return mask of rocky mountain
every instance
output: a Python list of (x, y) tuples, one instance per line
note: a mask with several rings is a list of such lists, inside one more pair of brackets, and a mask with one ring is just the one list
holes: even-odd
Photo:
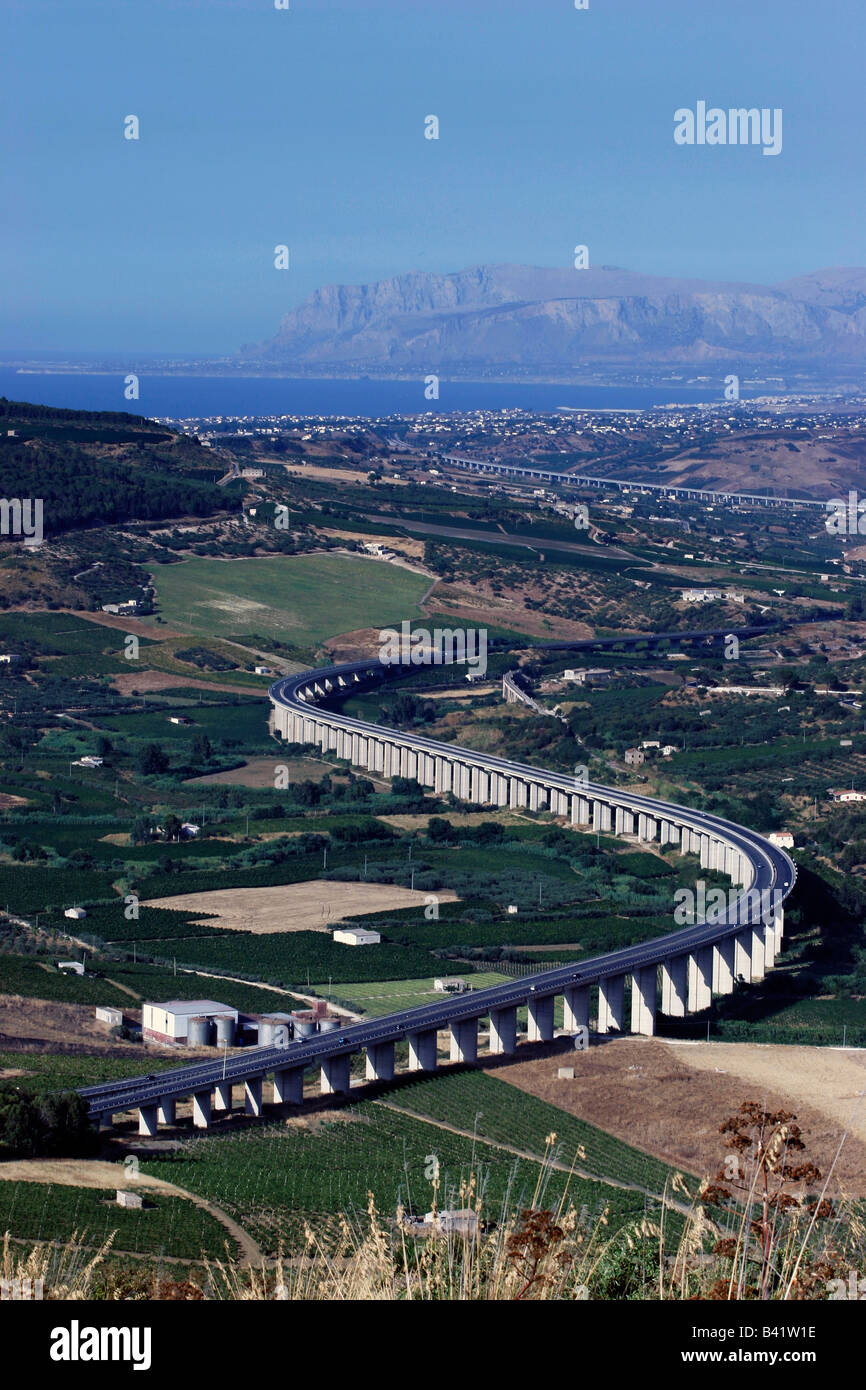
[(596, 363), (624, 366), (730, 363), (744, 367), (853, 364), (866, 357), (866, 269), (827, 269), (771, 286), (650, 276), (610, 266), (579, 270), (508, 265), (478, 266), (451, 274), (410, 273), (362, 286), (324, 286), (284, 316), (273, 339), (243, 348), (237, 361), (303, 370), (397, 372), (556, 372)]

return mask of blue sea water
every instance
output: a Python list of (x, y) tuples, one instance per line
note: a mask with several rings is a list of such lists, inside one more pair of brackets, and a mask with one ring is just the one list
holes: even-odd
[(0, 394), (12, 400), (87, 410), (123, 410), (142, 415), (179, 418), (224, 415), (341, 415), (375, 417), (398, 414), (519, 408), (537, 412), (554, 411), (560, 407), (591, 409), (641, 409), (668, 404), (723, 403), (724, 379), (692, 388), (676, 383), (658, 388), (486, 383), (440, 381), (439, 401), (426, 401), (422, 381), (379, 380), (285, 379), (251, 377), (156, 375), (141, 372), (139, 401), (127, 401), (124, 396), (124, 374), (80, 374), (14, 370), (0, 368)]

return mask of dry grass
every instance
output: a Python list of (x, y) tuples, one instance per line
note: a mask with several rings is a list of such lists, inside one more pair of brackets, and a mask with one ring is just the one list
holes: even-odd
[[(23, 1044), (74, 1045), (76, 1051), (91, 1053), (104, 1052), (120, 1056), (144, 1055), (140, 1046), (109, 1037), (107, 1027), (95, 1020), (93, 1005), (41, 1000), (23, 996), (5, 994), (0, 996), (0, 1045), (7, 1048), (14, 1046), (16, 1050)], [(138, 1017), (132, 998), (125, 1012), (132, 1017)]]
[[(834, 1160), (840, 1132), (848, 1125), (855, 1101), (840, 1101), (838, 1111), (829, 1106), (831, 1097), (854, 1094), (848, 1055), (817, 1048), (758, 1047), (750, 1044), (724, 1045), (724, 1061), (718, 1044), (670, 1044), (660, 1039), (613, 1038), (567, 1060), (575, 1062), (575, 1081), (557, 1080), (557, 1054), (495, 1069), (496, 1077), (567, 1111), (697, 1177), (713, 1168), (719, 1152), (718, 1116), (734, 1112), (745, 1094), (754, 1094), (771, 1109), (794, 1107), (809, 1141), (809, 1153), (825, 1172)], [(866, 1198), (866, 1147), (861, 1106), (858, 1132), (849, 1134), (834, 1171), (834, 1189)], [(862, 1066), (855, 1067), (861, 1088), (866, 1080)], [(810, 1066), (801, 1061), (798, 1054), (813, 1054)]]
[[(426, 901), (425, 893), (387, 884), (313, 880), (301, 883), (255, 888), (240, 888), (185, 894), (151, 900), (142, 905), (184, 910), (190, 913), (214, 913), (215, 918), (201, 918), (208, 926), (265, 934), (315, 930), (329, 931), (344, 918), (387, 910), (415, 910), (421, 915)], [(456, 896), (451, 890), (440, 890), (437, 895), (441, 901), (456, 901)]]
[(236, 785), (258, 789), (275, 789), (275, 768), (288, 767), (289, 785), (302, 780), (319, 781), (333, 770), (334, 765), (325, 762), (305, 759), (286, 760), (261, 757), (252, 759), (239, 768), (189, 779), (185, 785)]
[(853, 1140), (866, 1144), (866, 1052), (852, 1049), (845, 1051), (820, 1047), (711, 1043), (679, 1048), (678, 1054), (689, 1068), (714, 1075), (727, 1075), (737, 1082), (745, 1081), (751, 1094), (771, 1093), (799, 1108), (805, 1105), (817, 1112), (838, 1129), (849, 1129)]

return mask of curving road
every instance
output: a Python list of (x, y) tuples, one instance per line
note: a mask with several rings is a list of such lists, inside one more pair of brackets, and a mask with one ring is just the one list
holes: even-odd
[[(400, 674), (404, 669), (368, 660), (315, 669), (280, 679), (269, 689), (275, 709), (328, 731), (397, 743), (414, 752), (544, 788), (567, 796), (601, 800), (725, 843), (742, 857), (744, 890), (728, 911), (647, 942), (468, 994), (347, 1026), (339, 1033), (321, 1034), (283, 1048), (251, 1049), (240, 1055), (81, 1089), (93, 1117), (105, 1117), (135, 1107), (146, 1107), (213, 1088), (223, 1082), (237, 1082), (308, 1067), (410, 1037), (539, 1001), (570, 991), (647, 971), (689, 957), (741, 934), (752, 925), (766, 924), (764, 894), (778, 893), (780, 902), (792, 891), (797, 869), (788, 855), (752, 830), (704, 812), (588, 782), (575, 787), (574, 778), (353, 718), (322, 707), (328, 697)], [(540, 644), (551, 648), (592, 646), (588, 643)], [(694, 636), (725, 636), (723, 630)]]

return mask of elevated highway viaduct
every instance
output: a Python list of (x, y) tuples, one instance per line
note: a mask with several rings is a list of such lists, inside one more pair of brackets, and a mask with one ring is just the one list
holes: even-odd
[(515, 1052), (518, 1008), (527, 1007), (529, 1041), (548, 1041), (554, 1037), (554, 1000), (563, 998), (566, 1031), (590, 1025), (590, 989), (597, 987), (596, 1031), (654, 1034), (658, 1012), (675, 1018), (706, 1009), (714, 996), (732, 993), (736, 981), (760, 982), (780, 951), (784, 927), (783, 902), (795, 883), (796, 867), (786, 853), (755, 832), (711, 814), (370, 723), (328, 708), (331, 700), (405, 672), (372, 659), (311, 670), (278, 680), (270, 689), (273, 733), (287, 743), (314, 744), (324, 753), (381, 776), (416, 778), (421, 785), (476, 805), (548, 812), (580, 830), (629, 837), (633, 843), (676, 847), (680, 854), (697, 854), (702, 868), (727, 875), (737, 890), (726, 910), (657, 939), (468, 994), (347, 1026), (341, 1032), (316, 1035), (281, 1048), (259, 1048), (216, 1060), (82, 1089), (93, 1120), (109, 1125), (115, 1115), (137, 1108), (140, 1133), (154, 1135), (160, 1123), (173, 1123), (177, 1099), (192, 1097), (194, 1125), (207, 1128), (214, 1112), (231, 1110), (233, 1085), (244, 1082), (246, 1112), (256, 1115), (262, 1112), (264, 1078), (272, 1076), (275, 1103), (301, 1102), (305, 1069), (319, 1067), (322, 1093), (348, 1092), (352, 1056), (365, 1053), (367, 1078), (388, 1081), (394, 1076), (396, 1043), (408, 1040), (410, 1070), (433, 1072), (437, 1066), (437, 1033), (448, 1030), (452, 1062), (476, 1061), (480, 1020), (489, 1018), (489, 1049), (495, 1055)]

